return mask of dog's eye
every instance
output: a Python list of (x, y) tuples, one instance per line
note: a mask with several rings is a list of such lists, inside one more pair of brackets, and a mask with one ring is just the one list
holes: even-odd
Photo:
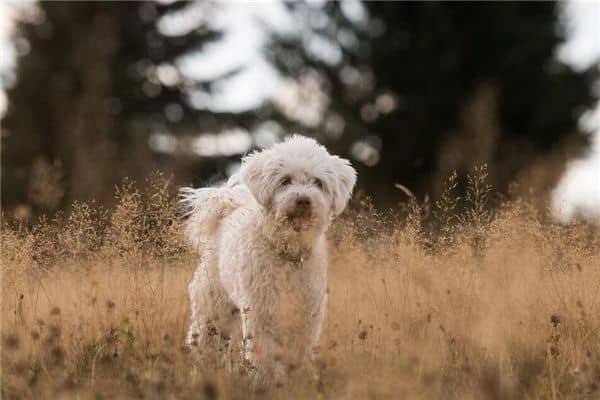
[(314, 181), (315, 187), (316, 185), (319, 189), (323, 189), (324, 188), (324, 184), (322, 180), (318, 178), (315, 178)]
[(285, 177), (281, 180), (280, 185), (282, 186), (286, 186), (290, 184), (291, 184), (291, 178), (289, 177)]

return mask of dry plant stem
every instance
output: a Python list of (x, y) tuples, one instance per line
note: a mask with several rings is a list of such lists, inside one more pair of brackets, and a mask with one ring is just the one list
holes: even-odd
[(519, 198), (491, 211), (486, 203), (491, 191), (481, 177), (472, 177), (461, 208), (454, 177), (450, 177), (447, 191), (433, 207), (434, 224), (428, 219), (427, 206), (410, 197), (405, 218), (380, 213), (367, 203), (343, 216), (330, 230), (329, 313), (314, 369), (292, 371), (292, 379), (283, 387), (268, 393), (251, 383), (252, 372), (240, 361), (239, 348), (231, 344), (226, 367), (208, 363), (192, 375), (187, 348), (182, 344), (189, 321), (187, 286), (198, 259), (180, 243), (178, 213), (167, 185), (156, 176), (144, 191), (129, 183), (119, 190), (117, 208), (110, 213), (93, 204), (75, 204), (70, 214), (42, 220), (30, 228), (11, 226), (3, 219), (1, 257), (2, 289), (1, 318), (1, 395), (3, 399), (87, 398), (254, 398), (501, 399), (600, 399), (600, 236), (596, 228), (582, 224), (562, 226), (540, 216), (528, 202)]

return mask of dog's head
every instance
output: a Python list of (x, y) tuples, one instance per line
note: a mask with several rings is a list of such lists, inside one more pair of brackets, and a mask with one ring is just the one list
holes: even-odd
[(248, 155), (242, 160), (241, 175), (242, 179), (252, 193), (257, 202), (273, 215), (276, 220), (285, 224), (296, 232), (322, 232), (327, 228), (331, 219), (343, 211), (349, 199), (356, 180), (356, 173), (349, 161), (330, 154), (324, 147), (311, 138), (296, 135), (266, 150)]

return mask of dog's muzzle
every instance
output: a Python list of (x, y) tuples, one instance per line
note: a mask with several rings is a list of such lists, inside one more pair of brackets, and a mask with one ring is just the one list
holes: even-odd
[(303, 196), (299, 196), (295, 201), (294, 207), (292, 211), (288, 213), (287, 217), (293, 229), (297, 232), (305, 231), (309, 229), (311, 225), (312, 211), (312, 206), (310, 198)]

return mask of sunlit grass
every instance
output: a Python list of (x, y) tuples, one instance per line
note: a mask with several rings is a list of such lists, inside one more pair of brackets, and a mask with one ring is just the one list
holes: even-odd
[(180, 242), (180, 227), (171, 187), (153, 177), (142, 192), (127, 183), (117, 192), (118, 207), (110, 212), (92, 204), (75, 204), (70, 213), (23, 228), (5, 218), (2, 234), (2, 355), (1, 388), (3, 398), (203, 398), (263, 398), (266, 394), (277, 398), (502, 399), (562, 399), (597, 398), (600, 394), (600, 238), (597, 229), (583, 224), (558, 226), (523, 199), (508, 200), (492, 211), (487, 204), (492, 191), (485, 183), (485, 170), (479, 170), (468, 179), (469, 189), (459, 197), (453, 176), (440, 201), (432, 205), (411, 198), (397, 210), (380, 214), (366, 202), (354, 206), (332, 228), (330, 235), (331, 256), (328, 316), (320, 347), (321, 358), (311, 373), (296, 371), (288, 385), (269, 393), (251, 385), (236, 353), (228, 369), (207, 366), (193, 375), (183, 340), (189, 318), (187, 288), (198, 258)]

